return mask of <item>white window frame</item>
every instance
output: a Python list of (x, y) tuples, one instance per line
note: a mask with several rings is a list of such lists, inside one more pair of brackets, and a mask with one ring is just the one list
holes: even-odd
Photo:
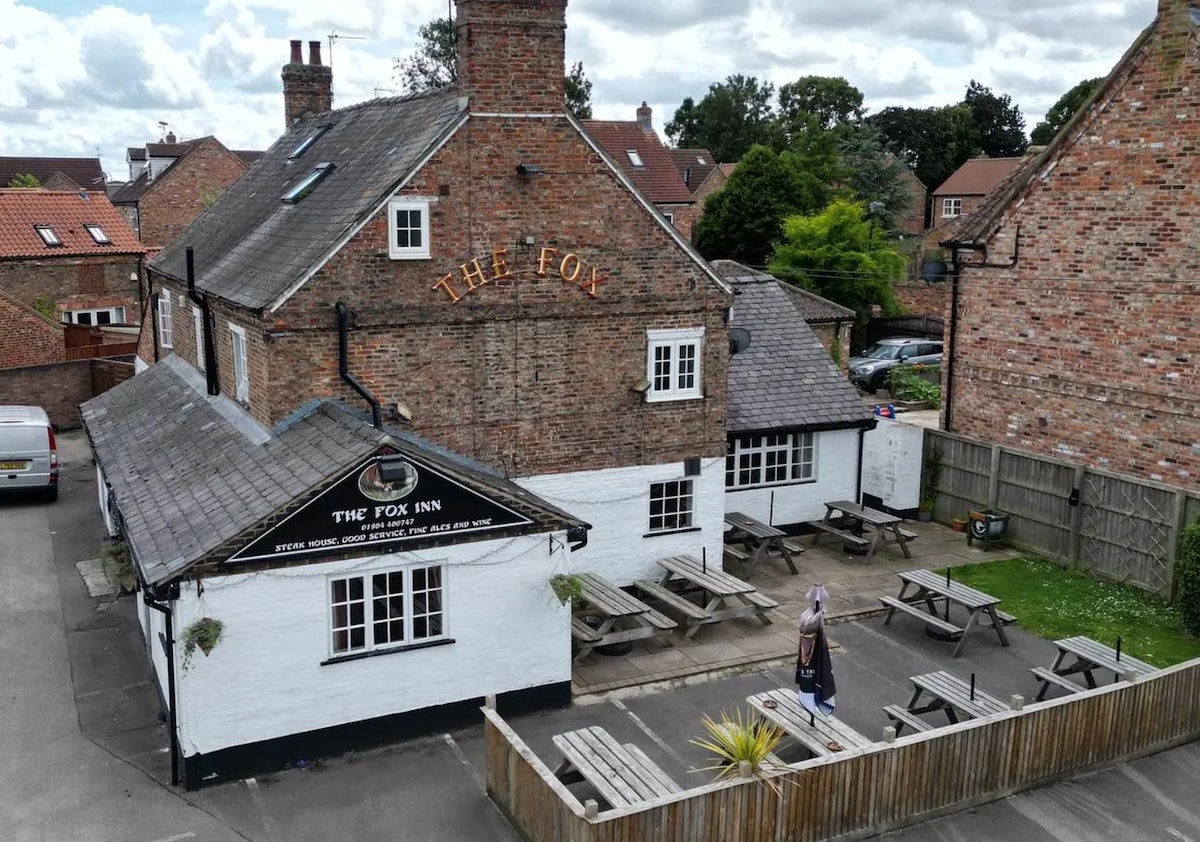
[[(388, 250), (389, 258), (397, 260), (412, 259), (428, 259), (430, 255), (429, 232), (430, 201), (426, 199), (414, 199), (410, 197), (392, 198), (388, 204), (387, 212), (388, 218)], [(396, 212), (401, 211), (419, 211), (421, 215), (420, 229), (409, 228), (405, 230), (419, 230), (422, 245), (418, 247), (401, 247), (397, 245), (398, 226), (396, 220)]]
[(662, 213), (667, 222), (674, 225), (674, 212), (670, 211), (662, 211)]
[[(62, 321), (71, 324), (84, 324), (88, 326), (102, 326), (106, 324), (125, 324), (125, 309), (122, 305), (113, 307), (91, 308), (82, 308), (66, 310), (62, 313)], [(101, 313), (108, 313), (110, 318), (109, 322), (101, 324), (94, 318)], [(80, 314), (89, 314), (93, 319), (88, 322), (79, 322), (78, 319)]]
[(162, 349), (173, 349), (173, 322), (170, 293), (165, 289), (159, 292), (157, 308), (158, 312), (158, 322), (159, 344)]
[[(405, 567), (329, 575), (327, 579), (327, 642), (330, 659), (349, 657), (383, 651), (418, 648), (449, 639), (448, 633), (446, 595), (447, 591), (447, 568), (440, 564), (419, 564)], [(419, 592), (425, 594), (438, 593), (436, 609), (426, 600), (424, 613), (417, 615), (415, 611), (418, 594), (413, 585), (419, 571), (425, 573), (425, 588)], [(402, 591), (400, 595), (399, 617), (390, 616), (390, 611), (397, 607), (389, 597), (395, 576), (400, 576)], [(437, 571), (437, 587), (429, 587), (428, 571)], [(377, 577), (381, 578), (386, 596), (376, 596)], [(430, 634), (428, 620), (437, 617), (438, 631)], [(354, 600), (352, 583), (356, 580), (360, 583), (359, 598)], [(396, 623), (401, 624), (401, 639), (392, 638)], [(361, 641), (355, 646), (353, 630), (362, 630)], [(418, 636), (420, 619), (427, 622), (423, 635)], [(360, 613), (353, 612), (354, 605), (360, 606)], [(345, 582), (344, 588), (338, 589), (338, 582)], [(377, 641), (377, 631), (384, 639)], [(346, 610), (338, 614), (341, 606)]]
[(101, 226), (97, 224), (89, 223), (84, 226), (96, 244), (112, 244), (112, 240), (108, 236)]
[(249, 404), (250, 392), (246, 338), (245, 328), (229, 322), (229, 327), (231, 334), (231, 347), (235, 387), (235, 397), (238, 402), (245, 404)]
[(625, 151), (632, 166), (636, 168), (644, 168), (645, 164), (638, 151), (633, 149), (630, 149)]
[(197, 370), (203, 372), (206, 367), (204, 350), (203, 331), (203, 314), (201, 308), (197, 306), (193, 306), (192, 308), (196, 355), (196, 366)]
[[(646, 377), (650, 384), (645, 400), (652, 402), (698, 399), (703, 397), (702, 382), (702, 368), (704, 327), (647, 331), (648, 343)], [(691, 375), (691, 384), (681, 383), (681, 377)], [(691, 372), (686, 371), (682, 363), (686, 360), (691, 363)], [(665, 363), (666, 371), (659, 370), (659, 362)], [(668, 381), (666, 386), (662, 381), (664, 375)]]
[(942, 214), (943, 218), (958, 217), (962, 212), (962, 199), (948, 197), (943, 199)]
[(63, 246), (63, 242), (51, 225), (35, 225), (35, 230), (44, 244), (48, 247), (59, 247)]
[(816, 434), (811, 432), (794, 433), (766, 433), (737, 436), (730, 443), (726, 463), (726, 489), (731, 490), (816, 482)]
[(693, 478), (685, 477), (650, 483), (649, 496), (647, 534), (658, 534), (693, 529), (695, 521), (695, 486)]

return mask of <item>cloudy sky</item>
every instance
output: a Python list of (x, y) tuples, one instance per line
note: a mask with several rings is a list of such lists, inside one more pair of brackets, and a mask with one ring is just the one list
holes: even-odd
[[(1014, 97), (1031, 128), (1060, 95), (1083, 78), (1105, 74), (1154, 15), (1157, 0), (833, 0), (569, 0), (567, 61), (582, 61), (593, 88), (595, 117), (630, 120), (642, 99), (653, 105), (659, 130), (686, 95), (701, 99), (709, 84), (737, 72), (782, 84), (806, 74), (843, 76), (864, 92), (871, 111), (891, 105), (928, 106), (958, 101), (972, 78)], [(289, 38), (323, 41), (327, 63), (331, 33), (336, 106), (394, 92), (394, 58), (412, 51), (419, 24), (447, 12), (445, 0), (0, 0), (0, 155), (99, 155), (111, 179), (125, 178), (124, 148), (160, 139), (162, 120), (183, 139), (212, 133), (230, 148), (266, 148), (284, 129), (279, 69), (287, 59)]]

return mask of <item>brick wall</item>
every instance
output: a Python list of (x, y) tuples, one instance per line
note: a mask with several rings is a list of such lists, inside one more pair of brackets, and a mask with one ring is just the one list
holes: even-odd
[(455, 19), (458, 43), (458, 85), (460, 94), (467, 96), (471, 113), (561, 113), (564, 108), (564, 56), (566, 0), (457, 0)]
[(140, 238), (146, 246), (159, 249), (173, 240), (246, 170), (244, 162), (214, 139), (208, 138), (176, 163), (148, 189), (139, 202)]
[(44, 407), (56, 428), (73, 429), (82, 426), (77, 406), (93, 396), (92, 385), (92, 360), (80, 360), (28, 367), (0, 370), (0, 404), (31, 405)]
[(695, 221), (699, 218), (700, 209), (698, 205), (692, 204), (665, 204), (656, 206), (664, 213), (670, 214), (674, 226), (689, 243), (692, 239), (692, 231)]
[(0, 321), (5, 327), (0, 333), (0, 369), (6, 369), (62, 361), (64, 354), (64, 336), (62, 327), (46, 319), (30, 308), (13, 300), (6, 295), (0, 294)]
[(1200, 485), (1200, 427), (1195, 408), (1195, 367), (1200, 354), (1200, 321), (1195, 317), (1200, 284), (1200, 255), (1196, 251), (1200, 149), (1195, 145), (1200, 109), (1200, 80), (1188, 47), (1190, 41), (1185, 4), (1163, 16), (1141, 59), (1132, 63), (1105, 93), (1073, 143), (1053, 157), (1050, 177), (1034, 181), (1011, 207), (998, 234), (989, 243), (988, 261), (1003, 264), (1013, 256), (1015, 227), (1020, 224), (1020, 257), (1014, 269), (968, 268), (963, 272), (952, 415), (953, 432), (1194, 489)]
[(285, 107), (285, 127), (290, 129), (294, 121), (312, 114), (323, 114), (332, 109), (332, 71), (330, 67), (322, 65), (320, 57), (320, 41), (309, 42), (310, 64), (303, 64), (302, 43), (293, 40), (291, 61), (282, 68), (281, 76), (283, 84)]
[[(826, 350), (830, 352), (831, 357), (842, 371), (848, 373), (848, 362), (850, 355), (852, 322), (848, 322), (839, 324), (833, 323), (810, 324), (813, 332)], [(834, 354), (836, 344), (837, 355)]]
[(927, 283), (923, 281), (906, 281), (894, 284), (896, 296), (904, 312), (909, 314), (933, 316), (941, 318), (946, 315), (949, 304), (950, 283)]
[(0, 288), (26, 305), (33, 306), (41, 297), (48, 297), (60, 311), (96, 307), (123, 306), (127, 308), (127, 319), (137, 319), (138, 283), (141, 261), (138, 255), (114, 255), (110, 257), (66, 257), (40, 260), (14, 259), (0, 261)]
[[(955, 220), (974, 211), (983, 201), (986, 197), (982, 195), (958, 196), (946, 194), (944, 195), (934, 195), (932, 202), (932, 217), (933, 223), (932, 227), (936, 227)], [(956, 198), (961, 199), (961, 209), (959, 214), (950, 216), (943, 215), (944, 200)]]

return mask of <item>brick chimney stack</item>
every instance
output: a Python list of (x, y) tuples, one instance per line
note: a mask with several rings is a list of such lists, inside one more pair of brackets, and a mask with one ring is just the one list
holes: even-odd
[(652, 117), (653, 111), (648, 105), (646, 101), (643, 101), (641, 105), (636, 112), (638, 126), (646, 131), (653, 131)]
[(322, 64), (320, 52), (321, 41), (309, 41), (309, 64), (303, 64), (302, 41), (293, 39), (290, 43), (290, 62), (282, 67), (281, 77), (283, 82), (286, 128), (290, 129), (294, 122), (309, 115), (325, 113), (332, 109), (332, 69)]
[(467, 97), (471, 113), (562, 113), (565, 109), (565, 11), (568, 0), (457, 0), (456, 27), (459, 95)]

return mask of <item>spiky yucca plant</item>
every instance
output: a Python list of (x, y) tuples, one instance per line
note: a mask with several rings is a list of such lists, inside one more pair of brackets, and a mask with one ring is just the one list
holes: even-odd
[(778, 727), (761, 720), (755, 714), (745, 715), (741, 709), (736, 709), (732, 718), (722, 710), (719, 722), (706, 715), (701, 719), (708, 736), (703, 739), (694, 739), (689, 742), (714, 754), (720, 760), (715, 764), (696, 771), (717, 771), (716, 780), (737, 778), (741, 773), (742, 763), (747, 763), (751, 775), (769, 786), (777, 793), (783, 791), (778, 778), (766, 777), (769, 773), (786, 770), (786, 766), (773, 760), (773, 754), (785, 733)]

